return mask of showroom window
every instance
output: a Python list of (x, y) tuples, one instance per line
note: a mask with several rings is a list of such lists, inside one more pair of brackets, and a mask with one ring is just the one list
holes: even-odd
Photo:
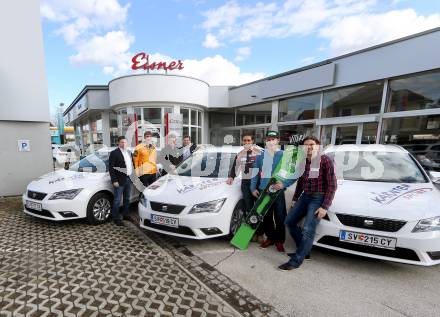
[(190, 135), (192, 143), (197, 144), (202, 144), (202, 117), (203, 115), (201, 111), (194, 109), (184, 108), (179, 109), (183, 115), (183, 136)]
[(312, 94), (314, 95), (301, 96), (280, 100), (279, 105), (279, 122), (288, 121), (294, 121), (303, 120), (314, 119), (318, 118), (320, 105), (321, 94)]
[(270, 101), (269, 103), (265, 103), (248, 106), (236, 108), (237, 115), (237, 120), (236, 125), (239, 126), (258, 124), (271, 123), (272, 108), (272, 104)]
[(280, 144), (285, 145), (297, 143), (303, 141), (304, 137), (310, 135), (314, 135), (314, 124), (302, 124), (300, 125), (280, 125), (278, 128), (280, 136)]
[(219, 108), (220, 109), (215, 109), (210, 111), (209, 114), (209, 127), (212, 128), (228, 127), (236, 125), (235, 124), (235, 109), (231, 108), (227, 108), (223, 109)]
[(439, 108), (440, 106), (440, 71), (437, 71), (398, 79), (390, 80), (389, 83), (389, 93), (387, 109), (388, 112), (416, 110)]
[(102, 147), (103, 141), (102, 120), (101, 115), (96, 115), (98, 116), (93, 117), (90, 122), (90, 130), (92, 139), (93, 149), (96, 150)]
[(409, 151), (419, 159), (428, 158), (436, 163), (440, 163), (440, 115), (435, 116), (422, 116), (404, 117), (383, 119), (383, 125), (381, 139), (382, 143), (387, 144), (391, 143), (400, 145)]
[(117, 114), (114, 112), (110, 112), (109, 115), (109, 120), (110, 138), (110, 142), (111, 146), (117, 146), (118, 142), (117, 140), (119, 136), (119, 131), (118, 127)]
[(324, 92), (322, 116), (323, 118), (347, 116), (371, 114), (374, 111), (379, 112), (383, 93), (383, 81), (372, 82), (363, 84)]

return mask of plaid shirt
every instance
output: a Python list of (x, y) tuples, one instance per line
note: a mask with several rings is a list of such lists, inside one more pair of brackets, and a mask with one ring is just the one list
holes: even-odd
[(337, 187), (337, 181), (332, 160), (326, 155), (322, 155), (320, 160), (320, 164), (319, 173), (318, 177), (313, 178), (309, 178), (309, 174), (310, 170), (311, 160), (306, 159), (305, 169), (303, 174), (298, 180), (293, 200), (297, 201), (302, 192), (309, 193), (324, 193), (324, 199), (321, 207), (327, 210), (330, 206), (334, 197)]

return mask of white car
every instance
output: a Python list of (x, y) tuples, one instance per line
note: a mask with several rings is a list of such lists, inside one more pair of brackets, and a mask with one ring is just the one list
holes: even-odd
[(66, 144), (62, 145), (58, 144), (52, 144), (52, 148), (53, 162), (55, 164), (63, 164), (67, 162), (72, 163), (78, 160), (79, 155), (79, 151), (78, 147), (74, 144)]
[(145, 229), (180, 237), (196, 239), (204, 239), (227, 235), (234, 233), (240, 225), (243, 214), (240, 189), (241, 179), (237, 177), (232, 185), (227, 185), (226, 180), (236, 154), (243, 148), (239, 147), (226, 146), (224, 147), (207, 147), (196, 151), (186, 160), (177, 167), (174, 174), (168, 174), (145, 189), (139, 203), (140, 226)]
[(334, 158), (338, 175), (338, 186), (335, 197), (326, 217), (318, 225), (314, 244), (321, 247), (379, 259), (426, 266), (440, 264), (440, 193), (418, 161), (402, 147), (394, 145), (343, 145), (329, 147), (325, 150), (326, 154)]
[[(25, 213), (41, 218), (59, 221), (78, 218), (87, 218), (88, 221), (95, 224), (105, 222), (110, 216), (113, 197), (113, 188), (108, 171), (108, 162), (109, 154), (112, 149), (103, 149), (87, 156), (81, 160), (70, 166), (69, 171), (64, 169), (49, 173), (38, 178), (29, 184), (22, 198)], [(130, 202), (136, 202), (139, 197), (139, 192), (134, 185), (132, 187)]]

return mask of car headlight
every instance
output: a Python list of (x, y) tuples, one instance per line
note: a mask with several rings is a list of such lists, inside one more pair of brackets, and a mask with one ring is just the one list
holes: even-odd
[(140, 197), (140, 201), (139, 201), (141, 205), (144, 205), (142, 206), (147, 207), (147, 199), (143, 193), (142, 193)]
[(216, 213), (219, 212), (223, 205), (226, 199), (227, 198), (222, 198), (224, 199), (220, 199), (207, 202), (194, 205), (190, 211), (189, 210), (189, 214), (199, 213), (206, 212)]
[(81, 192), (82, 188), (78, 188), (80, 189), (75, 189), (57, 192), (53, 194), (52, 195), (49, 199), (49, 200), (66, 199), (71, 200), (73, 199)]
[(440, 215), (439, 217), (435, 217), (421, 220), (419, 221), (412, 231), (413, 232), (420, 232), (435, 231), (440, 230)]

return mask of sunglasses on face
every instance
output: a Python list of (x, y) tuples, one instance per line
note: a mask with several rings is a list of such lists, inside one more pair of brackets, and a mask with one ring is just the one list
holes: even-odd
[(252, 142), (252, 139), (243, 139), (243, 142)]

